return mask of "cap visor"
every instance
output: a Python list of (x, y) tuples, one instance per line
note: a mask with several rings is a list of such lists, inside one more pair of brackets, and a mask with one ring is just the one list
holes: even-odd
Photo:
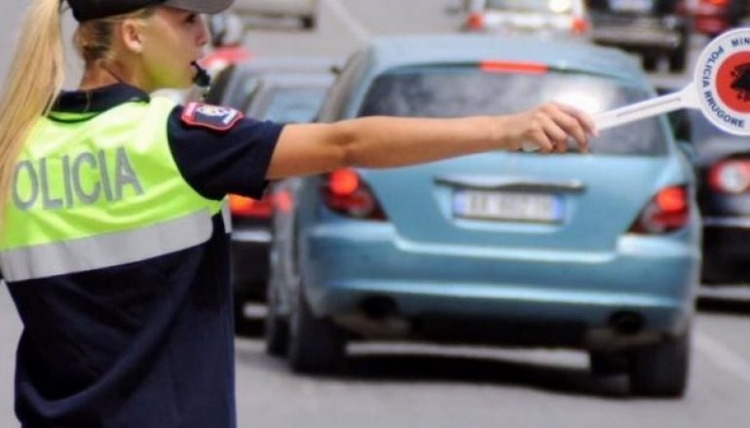
[(204, 14), (215, 14), (223, 11), (229, 8), (234, 2), (234, 0), (168, 0), (163, 3), (163, 5), (183, 10)]

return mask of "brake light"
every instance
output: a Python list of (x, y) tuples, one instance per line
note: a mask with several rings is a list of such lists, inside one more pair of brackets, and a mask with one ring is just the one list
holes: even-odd
[(359, 177), (355, 171), (351, 169), (341, 169), (332, 172), (329, 177), (329, 187), (333, 195), (346, 197), (356, 192), (360, 185), (360, 181)]
[(257, 200), (238, 195), (233, 194), (229, 196), (229, 203), (231, 214), (235, 216), (242, 217), (265, 218), (270, 218), (273, 210), (272, 205), (271, 198), (269, 195), (265, 195), (261, 200)]
[(484, 72), (507, 73), (545, 74), (548, 70), (548, 66), (540, 63), (522, 62), (514, 62), (490, 60), (479, 62), (479, 69)]
[(291, 194), (288, 190), (281, 190), (273, 194), (273, 205), (274, 209), (282, 213), (290, 213), (294, 207), (294, 203)]
[(573, 19), (571, 26), (571, 33), (581, 35), (579, 34), (584, 34), (589, 30), (589, 26), (588, 22), (584, 19), (578, 17)]
[(728, 1), (729, 0), (704, 0), (705, 2), (718, 7), (723, 7), (727, 5)]
[(377, 220), (386, 220), (385, 215), (369, 186), (363, 182), (355, 170), (347, 168), (343, 168), (332, 172), (324, 176), (324, 181), (322, 187), (322, 191), (323, 201), (326, 206), (333, 211), (343, 215), (360, 219)]
[(629, 233), (642, 234), (656, 234), (672, 232), (686, 226), (689, 220), (690, 208), (688, 192), (685, 186), (671, 186), (660, 190), (644, 209), (629, 230)]
[(735, 194), (746, 192), (750, 190), (750, 161), (742, 160), (724, 160), (713, 165), (709, 172), (709, 184), (712, 189), (719, 192)]
[(469, 13), (466, 23), (466, 28), (470, 30), (482, 30), (484, 27), (484, 19), (482, 14), (477, 12)]

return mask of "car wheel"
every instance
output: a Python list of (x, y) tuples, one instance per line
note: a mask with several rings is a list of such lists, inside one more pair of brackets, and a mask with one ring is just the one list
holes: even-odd
[(267, 304), (267, 311), (265, 319), (264, 329), (265, 349), (268, 354), (274, 356), (281, 357), (287, 355), (289, 336), (289, 326), (287, 321), (279, 313), (279, 301), (278, 292), (274, 286), (269, 285), (268, 289)]
[(633, 352), (630, 367), (630, 376), (631, 392), (637, 395), (663, 397), (682, 397), (686, 388), (689, 371), (690, 343), (690, 331), (676, 338), (671, 338), (661, 343), (647, 347), (638, 349)]
[(593, 351), (589, 353), (590, 368), (592, 373), (596, 376), (608, 376), (628, 373), (628, 367), (629, 363), (626, 355), (622, 353), (608, 352), (597, 352)]
[(670, 55), (669, 60), (669, 70), (672, 72), (681, 72), (685, 69), (687, 56), (687, 49), (682, 47)]
[(713, 260), (709, 261), (707, 260), (703, 263), (701, 275), (701, 283), (706, 286), (717, 285), (736, 284), (743, 283), (749, 275), (745, 274), (734, 265), (729, 263), (718, 262)]
[(244, 307), (248, 300), (246, 292), (237, 289), (234, 291), (233, 302), (233, 311), (235, 330), (236, 335), (244, 336), (247, 335), (249, 322), (244, 313)]
[(297, 290), (295, 306), (292, 311), (290, 322), (288, 350), (288, 360), (293, 371), (300, 373), (324, 373), (334, 371), (341, 366), (345, 356), (346, 339), (343, 331), (328, 319), (315, 317), (304, 295), (304, 287), (301, 283)]
[(302, 27), (305, 29), (311, 30), (315, 28), (316, 22), (315, 16), (311, 15), (307, 16), (304, 16), (300, 19)]
[(652, 72), (656, 70), (658, 65), (658, 58), (657, 56), (649, 55), (643, 55), (642, 60), (643, 69), (648, 72)]

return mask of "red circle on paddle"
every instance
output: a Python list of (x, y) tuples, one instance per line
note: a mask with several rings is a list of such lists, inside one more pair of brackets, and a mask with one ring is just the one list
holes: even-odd
[(743, 113), (750, 113), (750, 52), (744, 51), (729, 56), (721, 65), (716, 76), (716, 86), (719, 98), (730, 109), (736, 112)]

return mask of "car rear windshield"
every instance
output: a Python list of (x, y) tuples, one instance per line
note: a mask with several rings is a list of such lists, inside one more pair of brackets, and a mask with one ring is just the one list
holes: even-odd
[[(650, 96), (644, 89), (627, 85), (617, 80), (586, 74), (548, 71), (540, 74), (528, 73), (486, 72), (475, 66), (401, 68), (381, 75), (373, 82), (360, 109), (360, 116), (448, 117), (515, 113), (552, 100), (575, 106), (592, 114), (646, 99)], [(666, 154), (666, 135), (657, 118), (649, 118), (603, 131), (591, 141), (591, 152), (612, 155), (659, 156)]]
[(326, 88), (307, 87), (305, 88), (278, 88), (274, 89), (267, 99), (262, 112), (257, 113), (264, 119), (282, 123), (304, 123), (313, 121), (321, 105), (326, 93)]

